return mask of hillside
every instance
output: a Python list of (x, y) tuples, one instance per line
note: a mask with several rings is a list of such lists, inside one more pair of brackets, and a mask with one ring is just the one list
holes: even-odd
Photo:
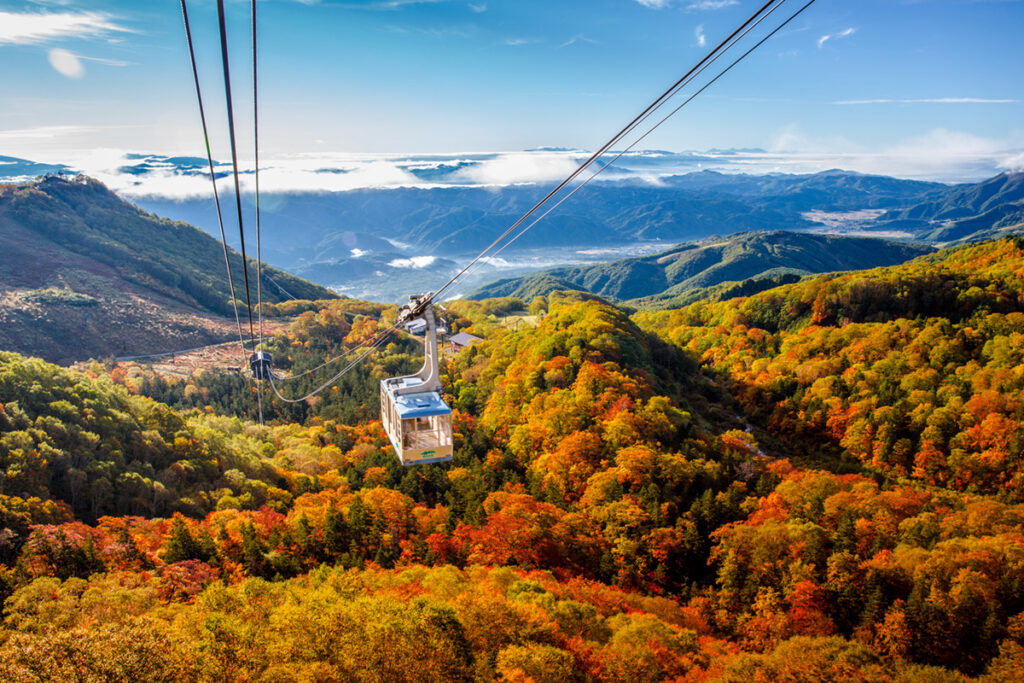
[[(252, 387), (233, 374), (208, 373), (182, 382), (134, 364), (70, 371), (12, 354), (0, 354), (0, 590), (0, 678), (10, 680), (327, 680), (448, 681), (753, 681), (1012, 682), (1024, 663), (1024, 486), (1021, 340), (1024, 336), (1024, 240), (1008, 239), (930, 254), (898, 266), (814, 277), (738, 299), (628, 314), (592, 295), (557, 294), (530, 302), (537, 322), (506, 327), (495, 321), (525, 301), (455, 301), (445, 313), (454, 327), (479, 332), (486, 341), (443, 359), (442, 380), (453, 412), (454, 462), (403, 469), (373, 415), (378, 378), (402, 373), (418, 361), (419, 343), (397, 333), (371, 354), (362, 372), (291, 416), (273, 398), (266, 428), (238, 416), (252, 409)], [(285, 369), (302, 371), (389, 328), (391, 319), (380, 306), (338, 299), (303, 312), (274, 343)], [(179, 412), (144, 395), (158, 393), (194, 410)]]
[(1024, 233), (1024, 198), (1022, 200), (999, 205), (978, 215), (960, 219), (940, 222), (937, 226), (922, 233), (922, 239), (935, 244), (949, 245), (997, 239), (1005, 236)]
[(505, 296), (514, 296), (527, 299), (561, 289), (577, 289), (620, 300), (641, 299), (644, 305), (662, 305), (688, 293), (724, 284), (753, 280), (771, 281), (772, 277), (859, 269), (896, 264), (930, 251), (927, 247), (872, 238), (858, 238), (787, 232), (754, 232), (680, 246), (668, 251), (644, 257), (624, 259), (592, 266), (554, 268), (528, 277), (504, 280), (479, 288), (467, 296), (476, 299)]
[(997, 495), (1016, 502), (1024, 501), (1022, 404), (1021, 335), (1024, 331), (1024, 238), (1017, 237), (947, 250), (894, 267), (815, 277), (747, 297), (716, 303), (698, 302), (679, 310), (636, 313), (637, 322), (673, 344), (691, 351), (729, 383), (750, 418), (762, 422), (775, 441), (793, 443), (808, 438), (803, 447), (821, 461), (840, 454), (854, 457), (866, 467), (892, 477), (911, 478), (957, 490)]
[(1008, 172), (978, 183), (954, 186), (933, 195), (930, 199), (899, 210), (889, 211), (878, 218), (878, 228), (912, 232), (918, 239), (940, 246), (946, 246), (995, 239), (1024, 232), (1024, 172)]
[(882, 217), (886, 220), (898, 220), (909, 226), (916, 222), (925, 223), (940, 221), (961, 219), (985, 213), (994, 209), (1003, 204), (1014, 203), (1024, 200), (1024, 172), (1007, 172), (981, 182), (954, 186), (927, 201), (918, 203), (906, 209), (891, 212)]
[[(222, 340), (231, 334), (234, 322), (221, 244), (198, 229), (149, 214), (119, 199), (102, 185), (86, 178), (49, 177), (26, 184), (0, 186), (0, 349), (20, 351), (63, 362), (85, 358), (180, 349)], [(272, 303), (286, 300), (285, 291), (298, 298), (332, 298), (334, 293), (273, 268), (265, 269), (263, 285), (264, 299)], [(241, 256), (232, 252), (232, 264), (238, 288), (243, 283)], [(255, 272), (251, 266), (250, 277), (255, 298)]]

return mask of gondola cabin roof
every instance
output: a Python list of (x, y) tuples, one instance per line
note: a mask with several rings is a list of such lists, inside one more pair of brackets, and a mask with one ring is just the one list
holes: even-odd
[(400, 388), (413, 387), (423, 383), (418, 378), (412, 377), (405, 377), (385, 381), (384, 386), (398, 414), (401, 419), (437, 415), (446, 415), (451, 413), (451, 409), (443, 401), (439, 391), (417, 392), (395, 395), (394, 390)]

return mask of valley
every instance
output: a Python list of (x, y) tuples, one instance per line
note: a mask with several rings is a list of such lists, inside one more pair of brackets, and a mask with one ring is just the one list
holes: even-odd
[[(940, 246), (1019, 232), (1019, 202), (1024, 200), (1019, 174), (1004, 174), (980, 183), (954, 186), (837, 171), (805, 175), (753, 175), (702, 171), (659, 177), (656, 184), (625, 180), (590, 185), (544, 219), (543, 228), (529, 231), (492, 262), (483, 262), (467, 279), (462, 294), (500, 279), (518, 278), (556, 266), (580, 266), (617, 257), (653, 253), (676, 245), (747, 232), (794, 231), (919, 242)], [(280, 195), (267, 202), (265, 256), (268, 262), (352, 296), (396, 303), (422, 287), (421, 281), (444, 281), (459, 265), (475, 256), (544, 194), (542, 185), (507, 186), (501, 190), (441, 185), (433, 187), (402, 187)], [(141, 196), (136, 200), (143, 207), (214, 230), (209, 202)]]
[(0, 638), (1, 683), (1020, 683), (1024, 669), (1024, 82), (1024, 0), (859, 0), (855, 2), (700, 0), (363, 0), (256, 1), (0, 0)]
[[(275, 391), (250, 379), (235, 334), (220, 245), (198, 229), (138, 210), (92, 179), (50, 177), (0, 190), (5, 330), (10, 350), (0, 351), (0, 563), (0, 678), (61, 679), (83, 670), (95, 679), (293, 679), (313, 669), (340, 680), (380, 671), (390, 680), (496, 680), (555, 675), (584, 681), (753, 680), (1001, 681), (1022, 662), (1021, 488), (1024, 247), (1021, 236), (990, 239), (949, 248), (827, 231), (881, 232), (910, 221), (977, 220), (1016, 200), (966, 203), (956, 211), (929, 186), (921, 209), (856, 209), (837, 200), (826, 213), (809, 213), (807, 200), (780, 197), (818, 222), (798, 231), (745, 231), (684, 244), (632, 242), (636, 255), (607, 263), (616, 242), (566, 246), (582, 263), (498, 283), (438, 308), (447, 328), (482, 340), (441, 354), (442, 399), (452, 408), (454, 461), (411, 468), (400, 467), (379, 419), (379, 379), (413, 372), (423, 361), (423, 342), (394, 327), (395, 306), (342, 295), (274, 268), (264, 269), (265, 350), (275, 358)], [(463, 260), (414, 256), (412, 244), (366, 239), (349, 248), (349, 261), (377, 255), (421, 283)], [(500, 254), (505, 271), (558, 262), (555, 246)], [(366, 355), (318, 396), (287, 403), (314, 390), (360, 347)], [(240, 256), (229, 252), (236, 280), (242, 277)], [(258, 395), (266, 424), (254, 421)]]
[[(322, 399), (293, 406), (268, 399), (266, 427), (251, 422), (254, 385), (216, 365), (186, 377), (146, 363), (82, 364), (74, 372), (12, 353), (0, 353), (0, 454), (4, 475), (0, 504), (0, 595), (8, 596), (0, 639), (0, 675), (15, 679), (35, 670), (60, 678), (71, 662), (93, 675), (145, 677), (161, 672), (189, 679), (224, 670), (239, 678), (298, 675), (313, 666), (341, 677), (357, 661), (398, 680), (570, 672), (593, 681), (724, 680), (840, 677), (884, 681), (1001, 681), (1021, 663), (1015, 623), (1024, 609), (1021, 576), (1020, 384), (1024, 245), (1018, 237), (941, 251), (892, 267), (812, 277), (744, 297), (631, 314), (590, 294), (565, 292), (534, 298), (451, 302), (444, 314), (452, 328), (477, 333), (485, 342), (444, 358), (442, 382), (454, 413), (456, 455), (453, 464), (399, 467), (376, 417), (377, 377), (408, 372), (422, 360), (420, 343), (399, 332)], [(389, 306), (338, 298), (316, 304), (273, 304), (295, 317), (267, 343), (283, 371), (297, 374), (390, 326)], [(536, 325), (502, 325), (505, 315), (522, 317), (528, 304)], [(135, 652), (131, 660), (95, 658), (104, 651)], [(285, 391), (305, 391), (312, 378)]]

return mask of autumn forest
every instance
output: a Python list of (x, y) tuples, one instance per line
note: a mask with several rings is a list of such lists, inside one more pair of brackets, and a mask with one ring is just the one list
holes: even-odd
[[(90, 361), (68, 369), (14, 353), (0, 352), (0, 681), (491, 681), (544, 682), (1017, 681), (1024, 659), (1024, 238), (1008, 238), (944, 250), (889, 268), (808, 277), (742, 298), (695, 302), (672, 311), (634, 310), (579, 292), (445, 304), (448, 326), (485, 340), (442, 357), (442, 382), (453, 413), (455, 457), (451, 463), (402, 468), (379, 422), (378, 380), (412, 371), (422, 362), (422, 342), (398, 332), (325, 394), (293, 405), (265, 396), (266, 426), (254, 421), (254, 381), (219, 367), (181, 378), (140, 362)], [(266, 314), (287, 324), (265, 344), (296, 396), (324, 381), (323, 361), (392, 327), (395, 308), (343, 298), (265, 304)]]

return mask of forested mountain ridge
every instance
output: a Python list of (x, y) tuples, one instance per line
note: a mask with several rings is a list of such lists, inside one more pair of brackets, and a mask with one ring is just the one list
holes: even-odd
[[(0, 185), (0, 347), (65, 361), (97, 356), (172, 350), (225, 339), (234, 323), (225, 316), (233, 316), (221, 244), (194, 227), (153, 216), (123, 201), (95, 180), (49, 176), (27, 184)], [(269, 267), (264, 270), (263, 295), (267, 302), (285, 301), (287, 292), (296, 297), (322, 299), (335, 296), (331, 291)], [(239, 297), (244, 299), (241, 256), (232, 251), (231, 260)], [(250, 263), (252, 288), (255, 297), (255, 267)]]
[(1004, 204), (1019, 202), (1024, 199), (1024, 171), (1003, 173), (979, 183), (964, 184), (951, 187), (947, 191), (924, 202), (918, 203), (911, 207), (891, 212), (882, 217), (886, 220), (922, 221), (954, 220), (982, 214)]
[(999, 495), (1013, 501), (1024, 501), (1024, 408), (1019, 399), (1024, 383), (1024, 238), (1016, 237), (943, 251), (892, 268), (812, 278), (740, 299), (716, 303), (699, 302), (675, 311), (636, 313), (636, 321), (721, 371), (740, 401), (747, 403), (745, 413), (763, 419), (769, 433), (783, 441), (808, 437), (821, 458), (840, 451), (891, 477), (911, 478), (953, 489)]
[[(290, 680), (314, 674), (322, 680), (748, 681), (752, 680), (1013, 681), (1024, 663), (1024, 478), (1020, 471), (1024, 329), (1024, 240), (1008, 239), (936, 253), (899, 266), (813, 278), (739, 299), (696, 303), (675, 311), (627, 313), (591, 295), (555, 294), (530, 301), (533, 322), (502, 326), (524, 301), (455, 301), (446, 313), (454, 327), (480, 333), (486, 341), (443, 359), (445, 398), (454, 407), (454, 463), (402, 469), (376, 421), (327, 413), (343, 391), (327, 393), (301, 416), (262, 428), (225, 413), (253, 387), (244, 383), (186, 382), (182, 393), (154, 384), (144, 367), (92, 365), (84, 375), (8, 354), (0, 371), (0, 462), (11, 485), (0, 491), (0, 595), (7, 595), (0, 632), (0, 678)], [(301, 313), (280, 340), (281, 365), (299, 370), (387, 328), (392, 320), (377, 307), (341, 300)], [(371, 415), (375, 381), (416, 363), (416, 343), (397, 337), (374, 353), (364, 378)], [(93, 483), (121, 479), (137, 493), (113, 498), (113, 515), (90, 511)], [(141, 395), (156, 390), (194, 402), (198, 409), (181, 415)], [(90, 484), (72, 504), (71, 468), (82, 471)], [(160, 510), (147, 508), (162, 486)]]
[(1024, 232), (1024, 172), (1006, 172), (980, 183), (955, 186), (927, 201), (896, 211), (890, 211), (880, 217), (880, 224), (896, 229), (913, 231), (919, 239), (942, 246), (993, 239)]
[(929, 247), (873, 238), (838, 236), (776, 231), (772, 232), (745, 232), (697, 243), (681, 245), (670, 250), (649, 256), (629, 258), (598, 265), (553, 268), (534, 275), (495, 282), (471, 292), (469, 298), (480, 299), (503, 296), (515, 296), (526, 299), (563, 289), (579, 289), (617, 300), (643, 299), (643, 304), (664, 307), (680, 296), (725, 283), (737, 283), (747, 280), (764, 280), (784, 274), (797, 276), (843, 270), (857, 270), (900, 263), (931, 251)]

